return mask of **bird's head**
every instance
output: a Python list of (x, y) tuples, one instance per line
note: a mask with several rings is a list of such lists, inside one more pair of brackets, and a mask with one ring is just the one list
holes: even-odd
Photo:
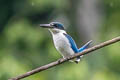
[(64, 31), (64, 27), (63, 24), (62, 24), (59, 22), (52, 22), (48, 24), (40, 24), (40, 27), (47, 28), (54, 33), (56, 33)]

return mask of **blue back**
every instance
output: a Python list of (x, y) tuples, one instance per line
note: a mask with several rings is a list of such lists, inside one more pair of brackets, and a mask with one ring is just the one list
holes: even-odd
[(71, 43), (71, 47), (75, 53), (78, 53), (78, 49), (76, 45), (76, 44), (72, 38), (72, 37), (67, 34), (63, 34), (65, 35), (66, 38), (67, 36), (67, 40), (68, 38), (70, 45)]

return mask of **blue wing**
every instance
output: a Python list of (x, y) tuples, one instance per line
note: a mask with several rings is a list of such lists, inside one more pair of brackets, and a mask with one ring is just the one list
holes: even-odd
[(80, 48), (78, 49), (75, 42), (72, 38), (72, 37), (67, 34), (64, 34), (67, 38), (69, 41), (71, 45), (71, 47), (75, 53), (81, 52), (89, 47), (89, 46), (92, 41), (93, 40), (91, 40), (84, 45)]
[[(89, 45), (92, 41), (92, 40), (87, 43), (84, 45), (79, 49), (77, 47), (75, 42), (72, 38), (72, 37), (67, 34), (63, 34), (65, 35), (66, 38), (67, 36), (67, 40), (68, 38), (70, 45), (71, 43), (71, 47), (75, 53), (77, 53), (81, 52), (89, 47)], [(80, 60), (80, 56), (78, 56), (76, 61), (74, 62), (78, 63)]]
[(75, 53), (78, 53), (79, 50), (78, 49), (75, 42), (72, 38), (72, 37), (67, 34), (64, 33), (65, 37), (67, 37), (67, 40), (68, 38), (70, 45), (71, 43), (71, 47)]

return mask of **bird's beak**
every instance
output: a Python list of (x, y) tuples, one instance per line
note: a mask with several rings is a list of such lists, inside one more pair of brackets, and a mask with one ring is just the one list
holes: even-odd
[(40, 27), (47, 28), (52, 28), (54, 27), (49, 24), (40, 24)]

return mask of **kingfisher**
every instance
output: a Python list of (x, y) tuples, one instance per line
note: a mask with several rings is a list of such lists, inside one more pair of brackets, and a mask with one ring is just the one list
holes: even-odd
[[(90, 44), (92, 41), (92, 40), (89, 41), (84, 45), (80, 48), (78, 48), (75, 42), (70, 35), (67, 34), (64, 28), (63, 24), (62, 24), (59, 22), (52, 22), (48, 24), (40, 24), (40, 27), (47, 28), (49, 28), (47, 29), (51, 32), (54, 44), (54, 45), (57, 50), (63, 57), (64, 58), (65, 58), (69, 57), (73, 55), (81, 52), (88, 48)], [(76, 56), (75, 60), (69, 60), (76, 63), (77, 63), (81, 60), (79, 59), (84, 55), (77, 57)]]

